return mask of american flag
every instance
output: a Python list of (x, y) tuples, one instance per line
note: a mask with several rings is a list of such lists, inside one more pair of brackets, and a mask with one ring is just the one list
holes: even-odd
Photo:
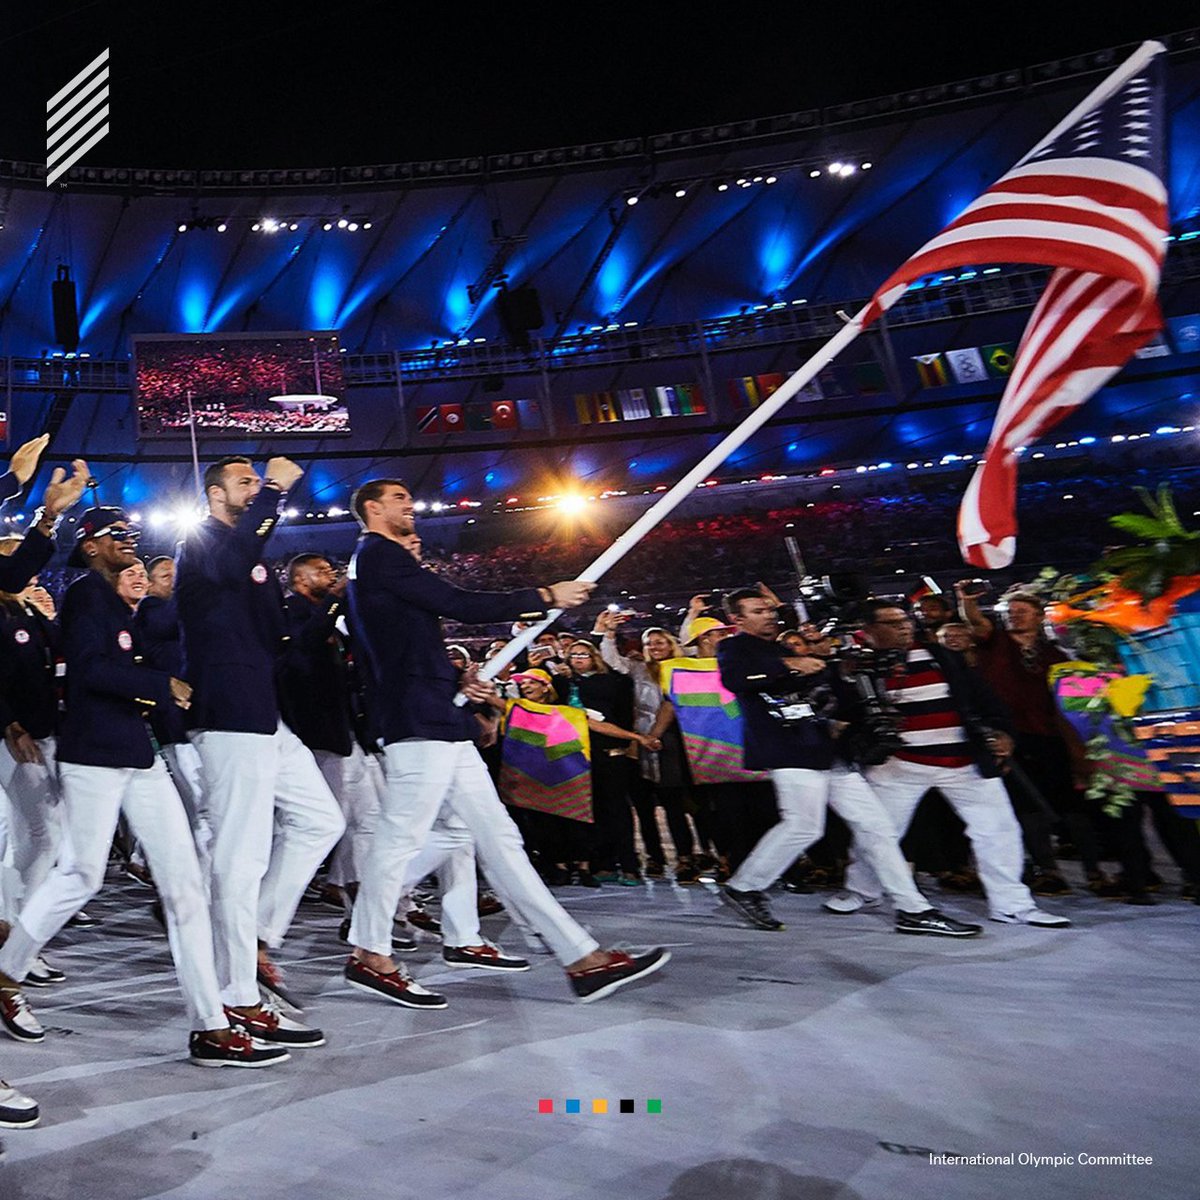
[(1163, 326), (1157, 296), (1168, 225), (1167, 193), (1163, 180), (1163, 46), (1152, 42), (1145, 45), (1065, 121), (884, 283), (864, 311), (863, 327), (895, 303), (913, 281), (933, 273), (991, 263), (1041, 264), (1056, 268), (1027, 325), (993, 425), (985, 458), (975, 471), (959, 510), (958, 540), (965, 561), (985, 569), (1007, 566), (1014, 557), (1017, 528), (1015, 506), (1018, 452), (1087, 401)]

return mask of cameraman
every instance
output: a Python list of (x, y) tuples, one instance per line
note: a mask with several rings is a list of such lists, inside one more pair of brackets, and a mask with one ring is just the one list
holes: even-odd
[[(1050, 928), (1067, 927), (1070, 920), (1038, 909), (1028, 888), (1021, 881), (1023, 850), (1020, 828), (999, 777), (1013, 749), (1007, 713), (979, 676), (964, 664), (961, 656), (938, 645), (916, 646), (913, 617), (894, 601), (874, 599), (866, 602), (863, 626), (864, 638), (877, 651), (895, 656), (897, 665), (884, 676), (889, 698), (897, 711), (902, 747), (882, 764), (867, 768), (866, 779), (892, 820), (897, 837), (903, 836), (923, 795), (936, 787), (965, 824), (992, 920)], [(844, 914), (877, 905), (881, 888), (870, 863), (855, 858), (846, 872), (846, 892), (829, 899), (826, 909)]]
[(779, 630), (775, 603), (753, 588), (743, 588), (728, 595), (725, 605), (737, 632), (720, 642), (717, 653), (722, 685), (738, 697), (744, 724), (744, 765), (749, 769), (769, 769), (777, 798), (780, 820), (764, 835), (721, 892), (721, 900), (758, 928), (776, 930), (784, 928), (771, 912), (764, 893), (805, 849), (822, 836), (828, 804), (850, 825), (861, 851), (869, 858), (896, 907), (897, 932), (964, 937), (980, 934), (980, 926), (962, 924), (935, 911), (916, 888), (898, 845), (893, 824), (861, 775), (835, 764), (835, 746), (830, 724), (842, 688), (834, 670), (818, 657), (797, 656), (776, 641)]

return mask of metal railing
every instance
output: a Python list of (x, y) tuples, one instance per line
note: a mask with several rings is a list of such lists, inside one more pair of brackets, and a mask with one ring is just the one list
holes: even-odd
[[(750, 307), (737, 315), (664, 326), (605, 325), (588, 327), (551, 345), (535, 336), (526, 350), (500, 342), (461, 339), (419, 350), (343, 355), (347, 387), (396, 386), (399, 382), (558, 374), (566, 370), (600, 366), (624, 366), (827, 339), (842, 326), (841, 313), (855, 313), (865, 302), (864, 298), (829, 304), (786, 302)], [(1044, 288), (1050, 271), (1032, 267), (1005, 271), (989, 268), (962, 271), (957, 277), (909, 291), (887, 314), (891, 328), (914, 326), (1033, 307)], [(132, 389), (132, 366), (128, 360), (57, 356), (0, 358), (0, 385), (13, 391), (121, 393)], [(1200, 277), (1200, 239), (1171, 243), (1164, 280), (1164, 287)]]

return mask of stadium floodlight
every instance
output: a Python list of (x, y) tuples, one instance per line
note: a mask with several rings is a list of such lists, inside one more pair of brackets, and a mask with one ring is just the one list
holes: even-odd
[(828, 167), (828, 172), (833, 175), (837, 175), (841, 173), (843, 165), (840, 161), (832, 162)]

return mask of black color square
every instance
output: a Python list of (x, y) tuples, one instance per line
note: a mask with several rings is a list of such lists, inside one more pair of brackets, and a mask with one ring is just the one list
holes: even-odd
[(632, 1099), (622, 1099), (619, 1101), (620, 1111), (622, 1114), (627, 1113), (631, 1114), (635, 1112), (635, 1101)]

